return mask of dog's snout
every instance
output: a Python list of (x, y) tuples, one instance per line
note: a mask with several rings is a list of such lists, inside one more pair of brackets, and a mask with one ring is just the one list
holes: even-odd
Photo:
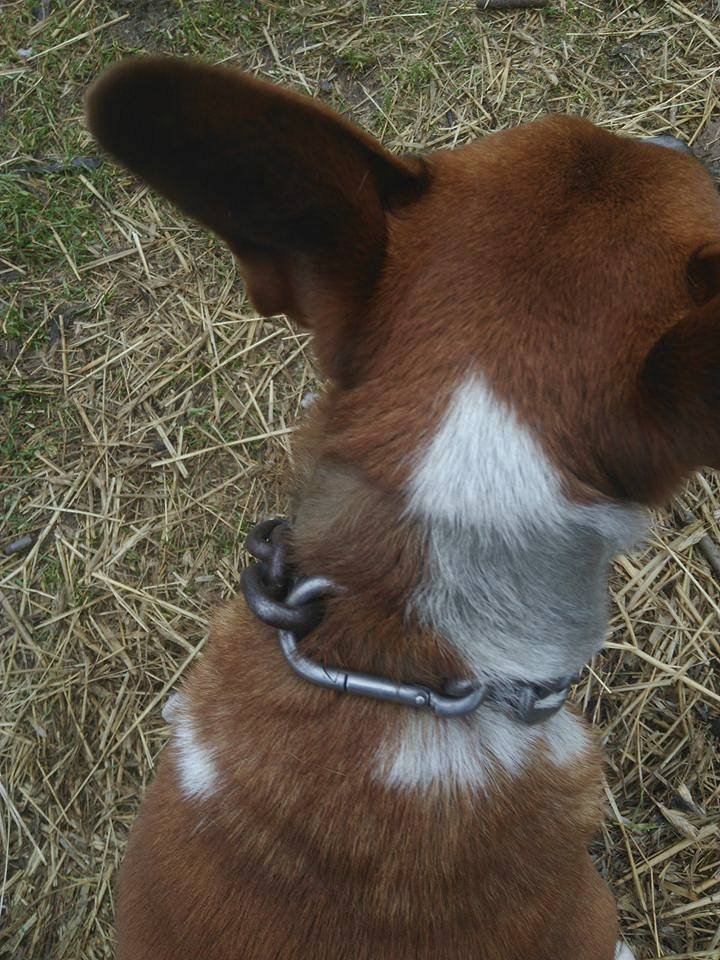
[(689, 146), (681, 140), (669, 134), (655, 136), (642, 138), (643, 142), (651, 143), (660, 146), (678, 151), (692, 156), (693, 152)]

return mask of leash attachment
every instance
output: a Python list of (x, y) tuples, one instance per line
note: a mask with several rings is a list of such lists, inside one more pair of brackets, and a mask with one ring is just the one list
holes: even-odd
[[(457, 697), (441, 694), (423, 685), (407, 683), (396, 683), (388, 679), (366, 673), (325, 666), (302, 655), (297, 646), (297, 638), (293, 631), (281, 629), (279, 633), (280, 646), (287, 662), (294, 671), (308, 681), (320, 686), (341, 692), (428, 710), (440, 717), (462, 716), (473, 712), (482, 703), (487, 694), (487, 687), (482, 686), (463, 696)], [(329, 590), (334, 590), (337, 596), (337, 588), (324, 577), (308, 577), (298, 581), (288, 595), (285, 602), (292, 609), (320, 595), (328, 595)]]

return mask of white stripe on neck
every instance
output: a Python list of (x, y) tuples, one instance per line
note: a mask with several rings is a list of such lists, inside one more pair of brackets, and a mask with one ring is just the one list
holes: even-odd
[(634, 542), (645, 530), (644, 512), (634, 505), (572, 503), (563, 493), (559, 475), (528, 428), (521, 424), (513, 411), (495, 396), (479, 375), (472, 374), (457, 389), (435, 435), (420, 454), (408, 487), (408, 512), (425, 530), (428, 548), (428, 575), (413, 597), (409, 613), (455, 648), (479, 678), (498, 677), (542, 681), (574, 673), (601, 647), (607, 620), (606, 579), (611, 557)]
[(459, 387), (452, 398), (438, 430), (423, 453), (411, 478), (409, 488), (411, 512), (432, 520), (443, 520), (458, 526), (489, 527), (501, 531), (509, 538), (521, 537), (524, 531), (534, 525), (563, 522), (564, 506), (559, 479), (536, 439), (519, 422), (514, 412), (497, 398), (478, 375), (470, 375)]

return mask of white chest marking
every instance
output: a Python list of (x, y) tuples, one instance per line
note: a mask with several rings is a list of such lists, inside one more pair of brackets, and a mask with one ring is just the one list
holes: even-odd
[(206, 798), (214, 793), (217, 787), (218, 775), (211, 748), (200, 740), (195, 723), (182, 696), (178, 694), (172, 705), (172, 718), (173, 729), (170, 747), (175, 763), (183, 796), (187, 799)]
[(424, 790), (437, 785), (446, 790), (465, 789), (486, 793), (492, 791), (503, 776), (515, 777), (522, 772), (531, 756), (543, 747), (550, 761), (557, 766), (568, 766), (583, 756), (589, 744), (582, 720), (564, 709), (540, 726), (530, 726), (517, 722), (501, 711), (485, 707), (465, 721), (445, 720), (422, 714), (409, 713), (400, 726), (381, 746), (376, 756), (375, 775), (385, 784), (393, 787)]

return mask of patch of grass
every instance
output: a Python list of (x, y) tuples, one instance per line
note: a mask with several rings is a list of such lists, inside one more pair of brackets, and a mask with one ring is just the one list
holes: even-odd
[(154, 31), (153, 38), (158, 45), (173, 44), (174, 52), (199, 56), (211, 61), (227, 57), (229, 46), (241, 60), (245, 53), (256, 48), (258, 44), (265, 42), (262, 31), (262, 18), (255, 10), (253, 4), (243, 3), (230, 5), (221, 0), (209, 0), (203, 4), (182, 3), (176, 20), (163, 29)]
[(0, 457), (2, 457), (4, 469), (10, 470), (16, 475), (30, 474), (36, 465), (36, 452), (42, 448), (41, 444), (28, 442), (28, 430), (21, 430), (8, 435), (0, 441)]
[[(58, 262), (58, 255), (69, 265), (70, 259), (76, 265), (82, 265), (83, 260), (93, 258), (88, 246), (102, 242), (102, 235), (98, 222), (97, 203), (93, 194), (80, 184), (75, 174), (51, 174), (41, 180), (30, 176), (0, 176), (0, 255), (29, 270), (42, 269)], [(92, 176), (101, 191), (107, 175), (97, 171)]]
[(452, 40), (448, 54), (450, 61), (455, 68), (462, 68), (477, 62), (482, 52), (482, 32), (478, 25), (466, 25)]
[(358, 75), (362, 74), (377, 64), (377, 56), (373, 49), (359, 44), (349, 46), (343, 50), (342, 54), (338, 57), (338, 65), (352, 75)]
[(411, 91), (415, 88), (420, 87), (428, 83), (433, 78), (433, 72), (430, 64), (422, 60), (417, 60), (408, 64), (405, 71), (406, 82)]

